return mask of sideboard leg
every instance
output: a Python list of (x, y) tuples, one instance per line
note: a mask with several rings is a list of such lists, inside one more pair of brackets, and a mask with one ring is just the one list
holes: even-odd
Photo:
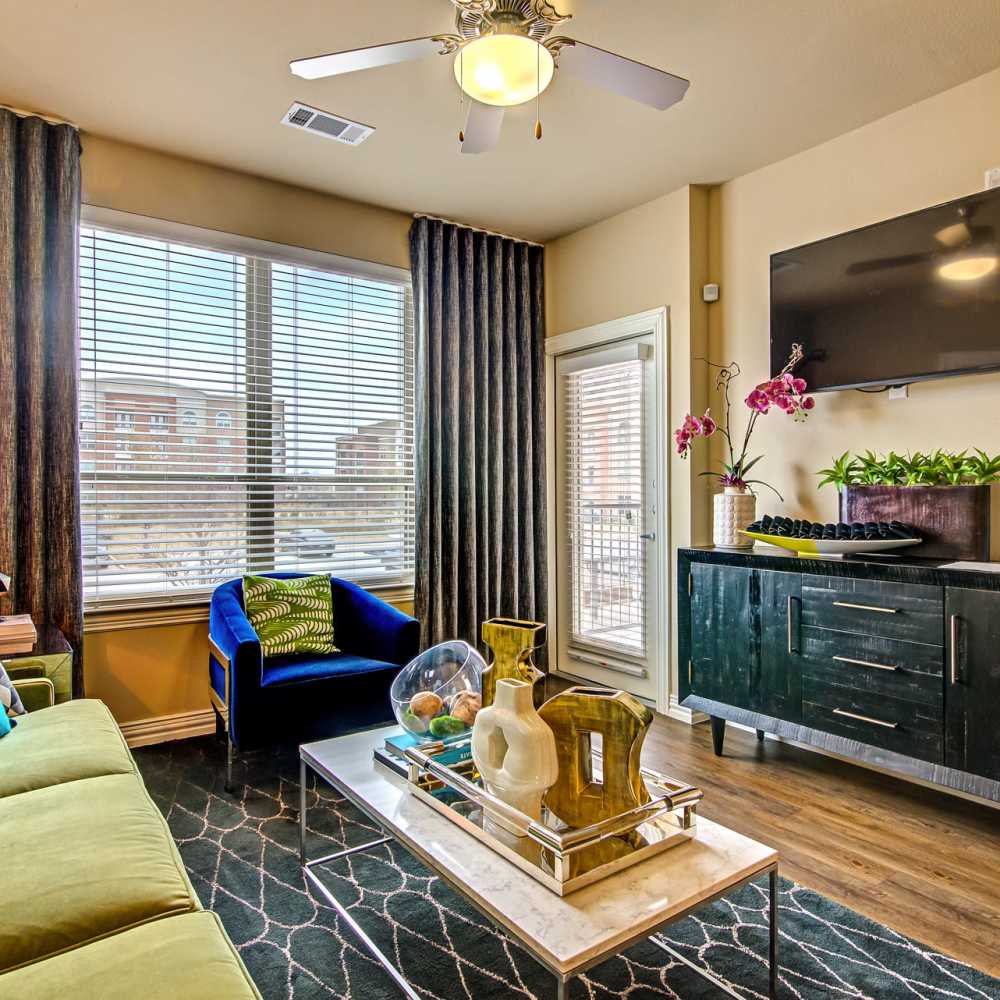
[(765, 731), (757, 728), (756, 733), (757, 739), (759, 742), (763, 742), (765, 738)]
[(722, 756), (726, 729), (726, 720), (719, 717), (711, 716), (710, 719), (714, 752), (716, 756)]

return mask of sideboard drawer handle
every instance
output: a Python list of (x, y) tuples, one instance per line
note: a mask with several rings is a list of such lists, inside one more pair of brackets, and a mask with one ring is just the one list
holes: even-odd
[(898, 723), (891, 723), (847, 711), (840, 709), (834, 709), (833, 714), (846, 717), (885, 728), (894, 729), (898, 729)]
[(898, 609), (867, 605), (834, 600), (833, 605), (837, 607), (847, 608), (887, 614), (894, 614), (899, 613)]
[(864, 660), (851, 658), (838, 655), (834, 655), (832, 659), (839, 662), (891, 672), (899, 672), (900, 666), (881, 664)]

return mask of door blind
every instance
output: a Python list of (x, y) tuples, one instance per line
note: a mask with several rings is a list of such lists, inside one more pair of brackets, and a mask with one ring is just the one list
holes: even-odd
[(579, 358), (559, 359), (563, 391), (565, 535), (569, 549), (565, 563), (569, 570), (569, 644), (640, 657), (646, 653), (645, 593), (646, 577), (644, 530), (644, 365), (636, 347)]
[(85, 597), (94, 604), (183, 601), (243, 573), (288, 570), (329, 573), (367, 584), (403, 584), (412, 580), (414, 503), (413, 448), (413, 319), (409, 284), (95, 227), (83, 227), (80, 238), (81, 345), (80, 450)]

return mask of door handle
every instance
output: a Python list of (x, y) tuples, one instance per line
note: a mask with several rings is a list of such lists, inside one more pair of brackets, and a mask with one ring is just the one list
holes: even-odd
[(797, 599), (791, 595), (787, 595), (787, 610), (786, 614), (787, 628), (787, 651), (790, 655), (798, 652), (797, 645), (794, 640), (796, 630), (793, 622), (794, 610)]
[(958, 657), (959, 635), (959, 624), (961, 616), (953, 613), (950, 617), (950, 680), (952, 687), (958, 683)]
[(656, 536), (655, 532), (650, 532), (646, 533), (641, 533), (638, 537), (643, 540), (651, 541), (655, 540)]

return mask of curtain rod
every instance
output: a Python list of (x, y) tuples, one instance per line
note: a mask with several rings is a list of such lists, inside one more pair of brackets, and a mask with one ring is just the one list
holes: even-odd
[(426, 213), (414, 213), (413, 217), (416, 219), (424, 218), (435, 221), (468, 229), (488, 235), (510, 240), (537, 247), (544, 248), (544, 245), (536, 242), (502, 233), (497, 232), (479, 227), (469, 225)]
[(0, 109), (6, 110), (20, 117), (36, 117), (54, 125), (67, 125), (79, 131), (79, 126), (75, 123), (69, 120), (62, 118), (35, 111), (31, 111), (4, 104), (0, 104)]

